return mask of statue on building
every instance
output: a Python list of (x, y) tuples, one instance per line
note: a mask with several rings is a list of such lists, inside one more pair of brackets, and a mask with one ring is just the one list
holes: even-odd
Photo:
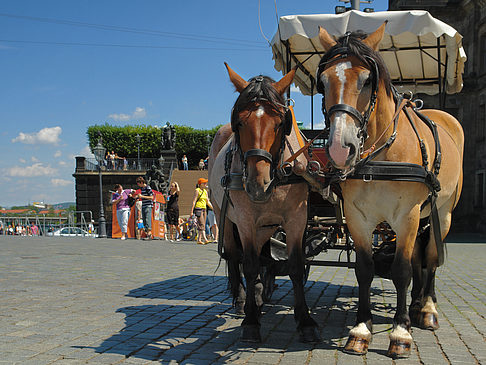
[(167, 189), (168, 182), (166, 180), (163, 171), (155, 166), (156, 165), (152, 165), (151, 167), (146, 173), (145, 179), (147, 184), (148, 185), (153, 189), (160, 192), (165, 192)]
[(163, 127), (162, 140), (162, 149), (165, 150), (173, 150), (175, 147), (175, 142), (176, 134), (175, 127), (169, 124), (171, 123), (167, 122), (165, 126)]

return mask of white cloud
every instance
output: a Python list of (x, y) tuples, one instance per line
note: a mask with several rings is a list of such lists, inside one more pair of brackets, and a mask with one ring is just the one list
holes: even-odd
[(297, 93), (302, 94), (299, 88), (293, 85), (292, 85), (290, 89), (291, 93)]
[(12, 139), (12, 143), (18, 142), (26, 144), (58, 144), (60, 141), (59, 136), (62, 132), (62, 128), (58, 126), (49, 128), (49, 127), (44, 128), (37, 132), (31, 133), (26, 133), (20, 132), (16, 138)]
[(9, 176), (28, 177), (32, 177), (49, 175), (57, 173), (57, 169), (53, 168), (49, 165), (45, 167), (42, 163), (38, 162), (30, 166), (26, 166), (22, 167), (17, 166), (7, 169), (7, 175)]
[(133, 118), (137, 119), (142, 118), (144, 118), (146, 116), (146, 112), (144, 108), (140, 107), (136, 107), (136, 108), (133, 114)]
[(20, 158), (19, 161), (21, 163), (25, 163), (28, 162), (24, 159)]
[(134, 112), (131, 115), (122, 113), (118, 114), (114, 113), (109, 115), (108, 118), (112, 119), (116, 121), (128, 121), (133, 119), (137, 119), (144, 118), (146, 115), (146, 111), (144, 108), (140, 107), (136, 107)]
[(73, 181), (68, 180), (64, 179), (60, 179), (54, 178), (55, 179), (51, 179), (51, 184), (54, 186), (65, 186), (72, 185), (73, 183)]
[(58, 158), (58, 156), (59, 158), (62, 154), (60, 150), (57, 150), (54, 155), (54, 157)]
[(35, 162), (39, 162), (39, 159), (34, 156), (32, 156), (31, 159), (31, 161), (35, 163)]
[(65, 166), (68, 164), (64, 161), (59, 161), (59, 165), (61, 166)]
[[(316, 123), (314, 123), (314, 129), (323, 129), (327, 126), (325, 126), (325, 121), (323, 120), (320, 121)], [(311, 124), (309, 123), (306, 125), (304, 125), (304, 128), (309, 129), (311, 129)]]

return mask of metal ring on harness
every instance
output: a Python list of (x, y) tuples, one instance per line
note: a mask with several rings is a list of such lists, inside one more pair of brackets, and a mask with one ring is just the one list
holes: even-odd
[(321, 170), (321, 166), (319, 162), (314, 160), (311, 161), (310, 160), (307, 166), (309, 173), (314, 175), (319, 173)]
[(292, 164), (289, 162), (285, 162), (281, 165), (280, 170), (280, 172), (282, 176), (287, 177), (291, 175), (292, 173)]
[(423, 108), (424, 104), (423, 100), (421, 99), (416, 99), (412, 102), (415, 104), (415, 108), (418, 110), (421, 110)]

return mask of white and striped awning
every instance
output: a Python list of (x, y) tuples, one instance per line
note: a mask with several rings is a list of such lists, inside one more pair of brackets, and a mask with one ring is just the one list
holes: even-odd
[[(311, 77), (315, 79), (317, 67), (324, 52), (318, 37), (318, 26), (324, 27), (336, 39), (348, 31), (360, 30), (370, 34), (387, 20), (385, 35), (380, 45), (380, 52), (390, 72), (394, 85), (401, 89), (433, 95), (445, 90), (449, 94), (457, 93), (462, 89), (464, 64), (467, 58), (462, 45), (462, 37), (455, 29), (441, 21), (434, 18), (426, 11), (392, 11), (369, 13), (353, 10), (340, 14), (293, 15), (280, 17), (278, 30), (271, 42), (275, 69), (284, 73), (298, 63), (305, 63), (297, 70), (294, 82), (304, 95), (316, 94), (315, 87), (312, 91)], [(441, 65), (439, 74), (438, 60)]]

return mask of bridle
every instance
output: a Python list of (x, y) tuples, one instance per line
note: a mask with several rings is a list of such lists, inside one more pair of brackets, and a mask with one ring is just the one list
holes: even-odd
[[(247, 167), (248, 158), (256, 156), (262, 158), (270, 163), (272, 167), (270, 173), (270, 177), (273, 182), (277, 170), (282, 159), (285, 145), (285, 140), (286, 136), (290, 135), (292, 128), (292, 114), (288, 106), (277, 102), (271, 101), (257, 93), (249, 99), (245, 100), (247, 97), (249, 88), (261, 89), (261, 85), (266, 79), (262, 76), (258, 76), (250, 80), (250, 84), (243, 90), (236, 101), (231, 114), (231, 124), (232, 130), (235, 134), (235, 148), (239, 153), (243, 169), (243, 181), (245, 181), (247, 177), (246, 167)], [(270, 104), (280, 115), (281, 121), (280, 125), (276, 132), (277, 134), (279, 129), (283, 128), (279, 151), (274, 159), (270, 152), (263, 149), (256, 148), (243, 152), (241, 148), (239, 130), (238, 126), (239, 122), (239, 111), (237, 107), (240, 104), (248, 105), (248, 104), (257, 102)], [(283, 112), (278, 110), (283, 108)]]
[[(338, 44), (331, 48), (322, 58), (319, 64), (316, 77), (317, 81), (317, 91), (323, 95), (322, 102), (322, 111), (325, 119), (326, 129), (330, 130), (330, 119), (335, 112), (343, 112), (350, 115), (359, 122), (359, 132), (358, 136), (361, 141), (361, 146), (368, 137), (367, 128), (370, 116), (374, 109), (376, 103), (378, 90), (379, 78), (379, 68), (377, 63), (371, 56), (360, 56), (355, 54), (348, 45), (348, 38), (351, 33), (347, 32), (343, 37), (342, 44)], [(370, 101), (367, 109), (363, 114), (355, 108), (347, 104), (336, 104), (326, 110), (324, 93), (325, 94), (324, 86), (319, 76), (326, 68), (329, 63), (341, 59), (346, 58), (351, 55), (354, 55), (361, 59), (364, 59), (371, 72), (371, 89)]]

